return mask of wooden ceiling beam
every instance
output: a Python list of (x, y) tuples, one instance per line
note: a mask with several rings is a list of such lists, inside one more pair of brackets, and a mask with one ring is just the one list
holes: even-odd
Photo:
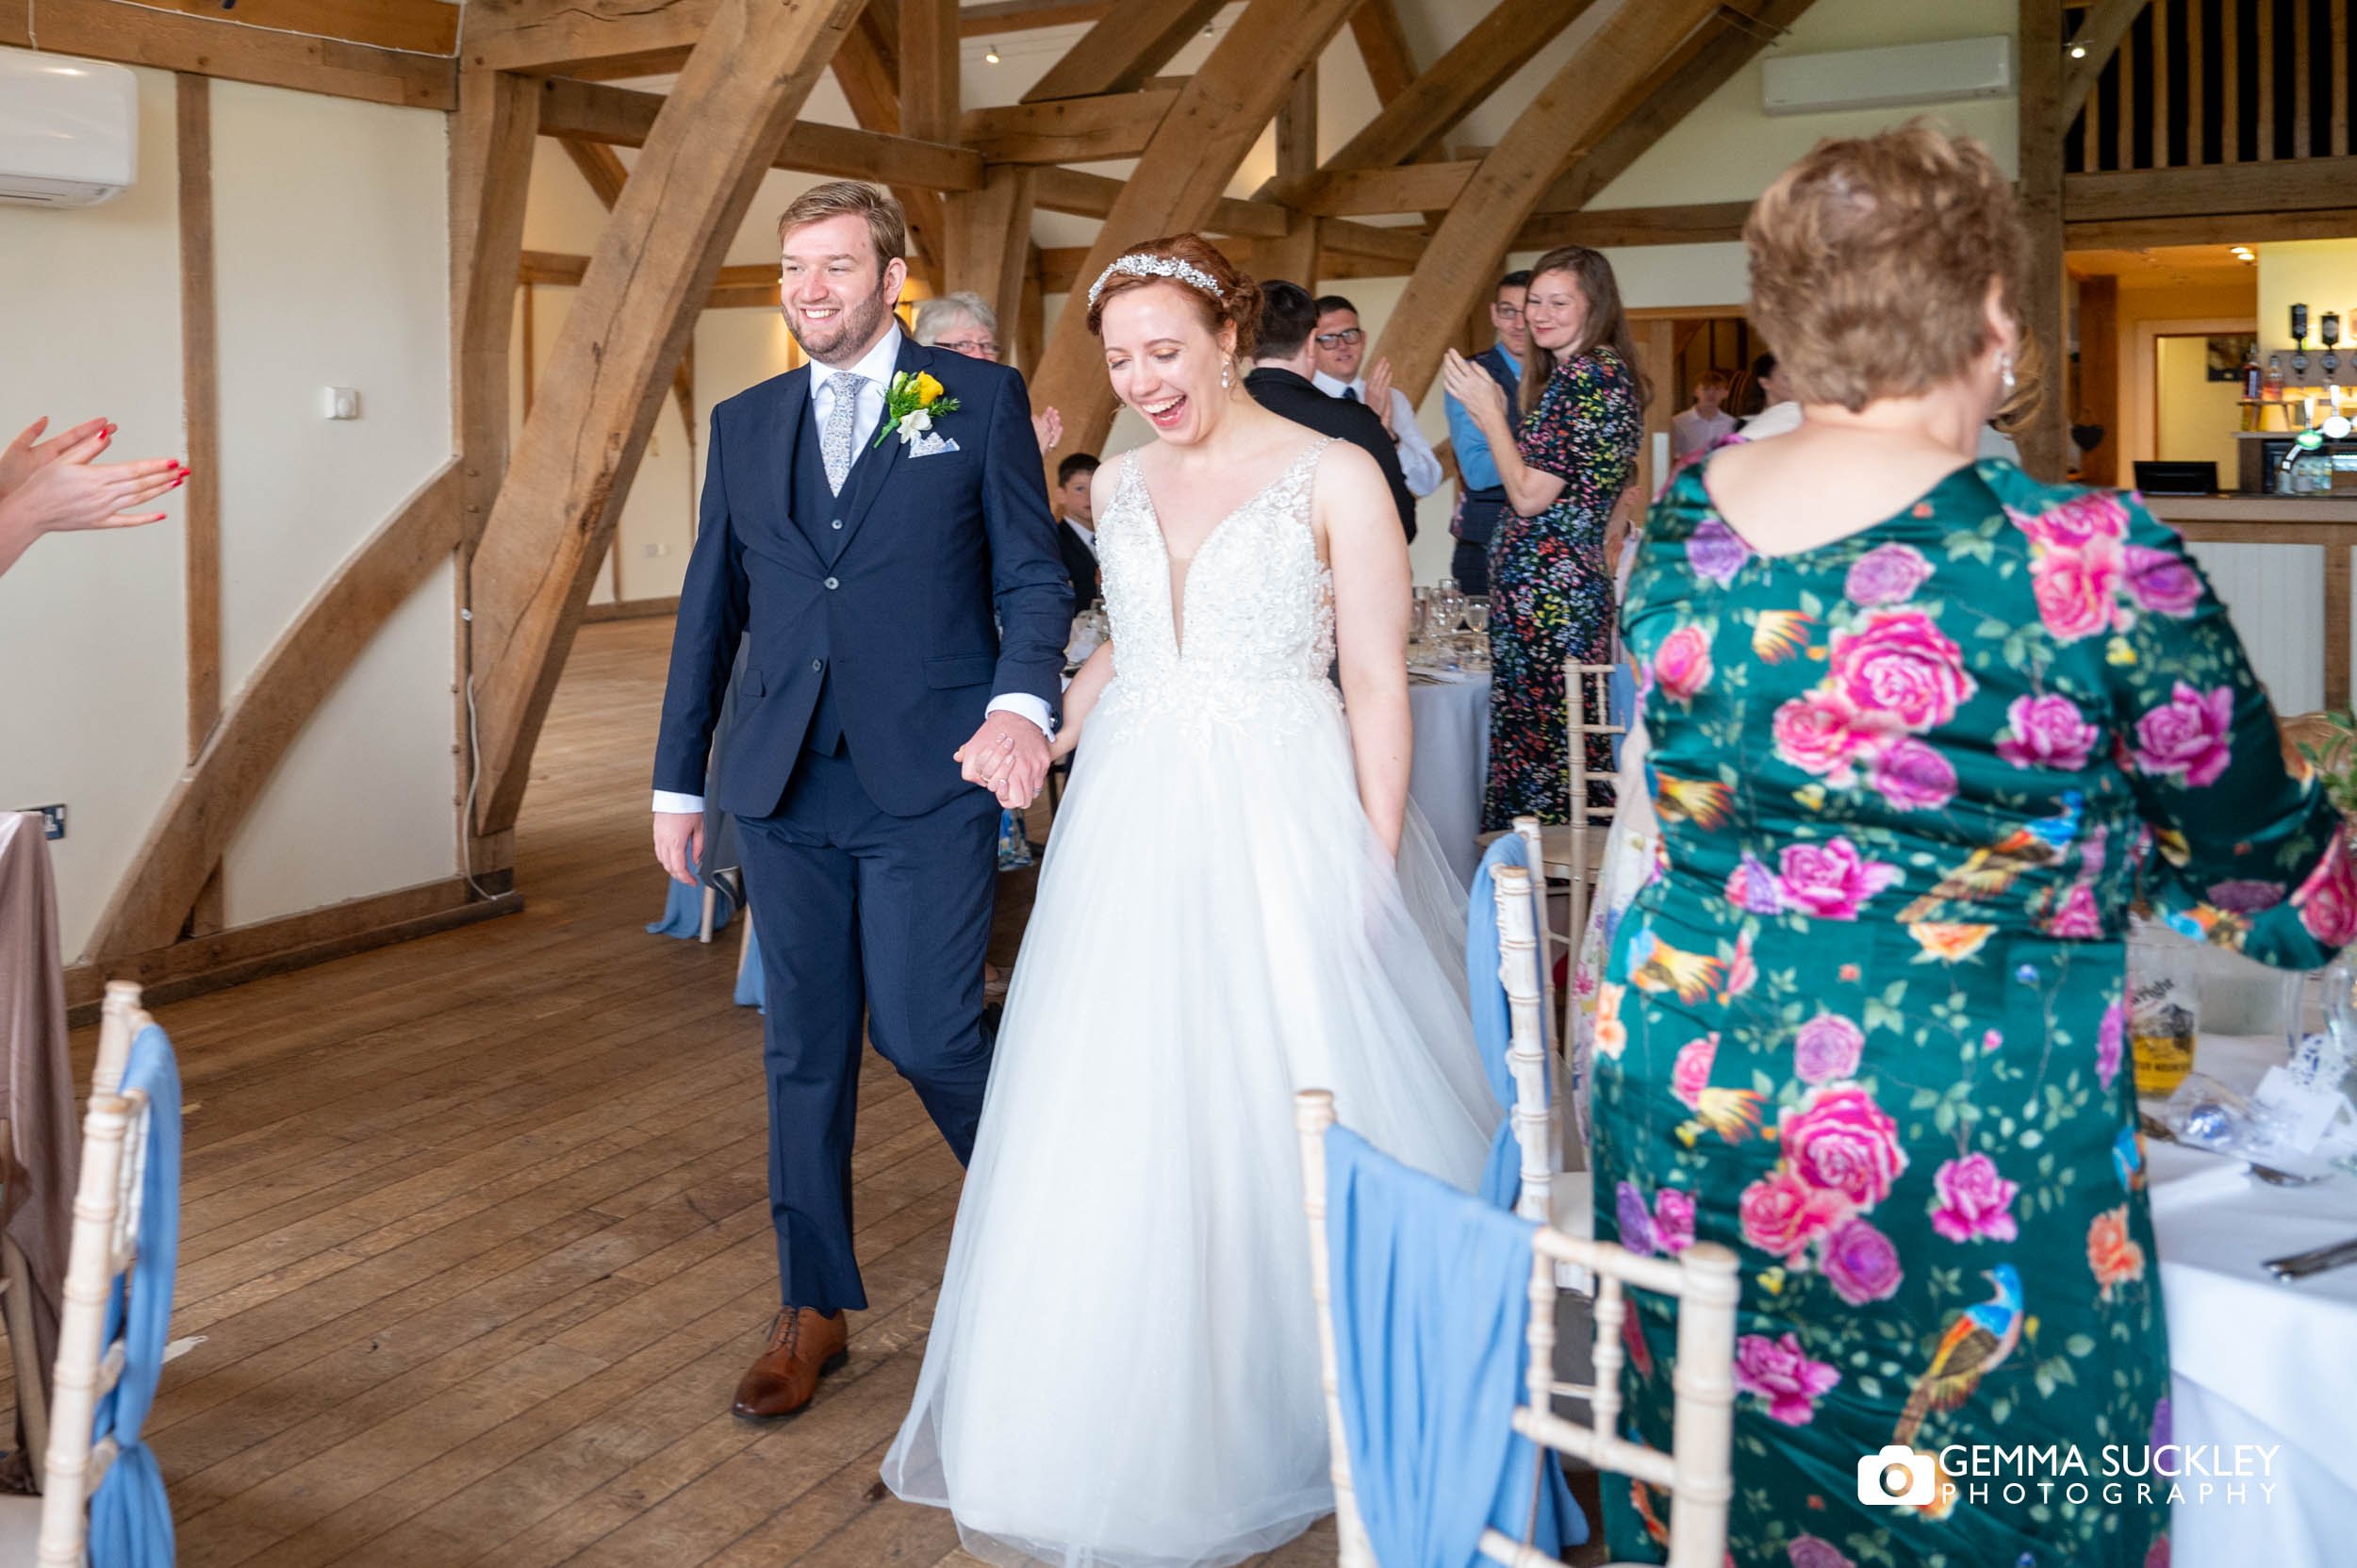
[(476, 831), (486, 835), (513, 829), (542, 721), (671, 375), (692, 335), (698, 310), (800, 108), (849, 29), (859, 0), (782, 5), (770, 0), (720, 0), (604, 228), (526, 419), (473, 564), (472, 665), (480, 741)]
[[(831, 176), (876, 179), (894, 187), (939, 190), (980, 190), (985, 174), (982, 157), (968, 149), (809, 121), (798, 121), (788, 133), (776, 163), (779, 168)], [(667, 99), (660, 94), (564, 78), (541, 81), (541, 133), (575, 140), (635, 147), (643, 146)]]
[[(872, 0), (858, 11), (832, 62), (832, 70), (861, 128), (871, 133), (897, 135), (902, 131), (898, 13)], [(882, 171), (855, 172), (850, 177), (884, 181), (900, 202), (906, 215), (911, 245), (910, 267), (938, 288), (946, 258), (948, 220), (944, 203), (933, 188), (892, 180)]]
[(2342, 156), (2257, 164), (2069, 174), (2062, 175), (2063, 209), (2071, 222), (2085, 222), (2304, 211), (2333, 205), (2333, 198), (2357, 188), (2357, 157)]
[(1518, 233), (1508, 249), (1543, 251), (1573, 243), (1598, 249), (1675, 243), (1739, 241), (1752, 204), (1748, 201), (1659, 206), (1536, 213)]
[(1055, 26), (1096, 24), (1115, 11), (1114, 0), (992, 0), (988, 3), (964, 6), (958, 17), (963, 37), (986, 39)]
[[(307, 35), (409, 52), (445, 56), (455, 54), (461, 7), (436, 0), (231, 0), (236, 8), (228, 11), (221, 0), (139, 0), (143, 7), (227, 22), (239, 25)], [(45, 32), (46, 15), (38, 18)]]
[(651, 69), (669, 69), (663, 61), (682, 58), (702, 35), (721, 0), (467, 0), (458, 50), (470, 66), (540, 74), (575, 74), (621, 60)]
[(899, 65), (900, 134), (917, 140), (941, 142), (952, 141), (958, 135), (962, 88), (962, 61), (956, 15), (958, 0), (901, 0), (897, 54)]
[(1379, 103), (1387, 107), (1408, 91), (1419, 74), (1393, 0), (1362, 0), (1348, 23)]
[(1578, 153), (1542, 196), (1539, 211), (1570, 211), (1583, 208), (1685, 117), (1726, 84), (1763, 49), (1790, 27), (1809, 8), (1813, 0), (1753, 0), (1748, 13), (1722, 5), (1717, 18), (1659, 65), (1639, 92), (1640, 103), (1585, 150)]
[(1429, 241), (1374, 353), (1392, 363), (1396, 385), (1420, 401), (1437, 371), (1442, 354), (1477, 297), (1493, 283), (1497, 266), (1563, 161), (1563, 148), (1587, 146), (1635, 107), (1660, 61), (1674, 55), (1717, 11), (1716, 0), (1603, 0), (1614, 8), (1530, 102), (1468, 183)]
[[(628, 179), (628, 170), (611, 145), (564, 138), (562, 145), (603, 207), (610, 211), (618, 203)], [(691, 358), (684, 356), (674, 371), (673, 386), (692, 443), (696, 434), (696, 416)], [(558, 281), (533, 277), (534, 258), (547, 253), (524, 252), (521, 256), (521, 282)], [(765, 266), (750, 270), (768, 279), (774, 291), (777, 281), (775, 268)], [(579, 283), (579, 273), (565, 281)], [(585, 272), (586, 257), (581, 257), (582, 268)], [(723, 276), (733, 269), (723, 268)], [(738, 282), (756, 281), (739, 278)]]
[[(1109, 211), (1085, 264), (1092, 275), (1114, 259), (1124, 246), (1156, 236), (1200, 227), (1210, 221), (1231, 178), (1293, 88), (1294, 82), (1340, 30), (1353, 0), (1251, 0), (1169, 109)], [(1111, 425), (1114, 400), (1082, 311), (1067, 310), (1059, 315), (1032, 385), (1034, 405), (1062, 409), (1067, 441), (1080, 451), (1098, 448)]]
[(39, 0), (36, 41), (42, 51), (404, 107), (453, 110), (457, 102), (457, 66), (451, 57), (397, 50), (158, 9), (124, 0)]
[[(1040, 210), (1103, 219), (1110, 215), (1126, 182), (1086, 171), (1049, 165), (1034, 169), (1034, 205)], [(1214, 204), (1204, 231), (1218, 235), (1277, 238), (1287, 232), (1288, 210), (1276, 203), (1224, 197)]]
[(1023, 97), (1024, 104), (1102, 95), (1138, 91), (1222, 9), (1227, 0), (1126, 0), (1073, 45)]
[(1182, 94), (1179, 89), (1162, 89), (972, 109), (961, 116), (958, 140), (989, 162), (1047, 165), (1140, 157)]
[(1409, 161), (1428, 153), (1453, 128), (1588, 9), (1594, 0), (1502, 0), (1431, 67), (1388, 101), (1378, 114), (1337, 151), (1329, 164), (1334, 169), (1374, 168)]

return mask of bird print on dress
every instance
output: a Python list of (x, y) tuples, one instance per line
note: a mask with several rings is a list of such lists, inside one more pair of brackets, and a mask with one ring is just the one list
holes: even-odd
[(1997, 1291), (1989, 1300), (1965, 1310), (1948, 1328), (1903, 1410), (1892, 1438), (1895, 1443), (1911, 1445), (1927, 1415), (1953, 1410), (1970, 1398), (1986, 1375), (2003, 1363), (2019, 1344), (2026, 1313), (2020, 1279), (2013, 1264), (2002, 1263), (1985, 1273)]

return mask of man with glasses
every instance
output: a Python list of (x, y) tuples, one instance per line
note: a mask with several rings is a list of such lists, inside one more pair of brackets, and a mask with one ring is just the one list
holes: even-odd
[[(1488, 551), (1496, 524), (1507, 509), (1508, 496), (1486, 437), (1459, 400), (1449, 396), (1444, 404), (1459, 476), (1459, 496), (1450, 527), (1456, 540), (1451, 571), (1466, 594), (1479, 597), (1488, 593)], [(1498, 340), (1472, 360), (1502, 386), (1509, 412), (1518, 416), (1523, 364), (1530, 350), (1530, 333), (1524, 315), (1531, 275), (1527, 271), (1513, 271), (1499, 278), (1489, 311)]]
[(1434, 492), (1443, 480), (1442, 466), (1427, 437), (1417, 425), (1414, 406), (1406, 394), (1392, 386), (1389, 361), (1379, 361), (1366, 377), (1359, 373), (1365, 352), (1366, 336), (1351, 300), (1330, 294), (1314, 301), (1318, 315), (1312, 343), (1316, 366), (1315, 386), (1328, 395), (1365, 404), (1376, 415), (1393, 438), (1409, 490), (1417, 498)]

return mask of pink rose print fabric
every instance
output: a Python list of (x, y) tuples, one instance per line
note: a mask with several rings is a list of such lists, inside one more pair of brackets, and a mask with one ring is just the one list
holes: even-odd
[[(1760, 554), (1773, 522), (1719, 517), (1704, 480), (1712, 456), (1674, 476), (1651, 515), (1622, 612), (1622, 638), (1641, 673), (1657, 839), (1651, 878), (1619, 918), (1597, 983), (1616, 1003), (1588, 1081), (1598, 1235), (1660, 1260), (1724, 1246), (1738, 1259), (1735, 1563), (1825, 1568), (1930, 1560), (2143, 1568), (2167, 1555), (2167, 1506), (2039, 1513), (1997, 1499), (1927, 1513), (1859, 1504), (1843, 1466), (1897, 1440), (1920, 1452), (2023, 1440), (2101, 1445), (2156, 1428), (2170, 1379), (2148, 1194), (2119, 1149), (2135, 1126), (2121, 943), (2131, 899), (2263, 963), (2311, 968), (2357, 937), (2357, 856), (2317, 784), (2284, 768), (2273, 718), (2226, 612), (2180, 540), (2130, 495), (2037, 484), (2000, 462), (1961, 468), (1895, 514), (1820, 547)], [(1638, 1291), (1628, 1300), (1623, 1421), (1649, 1443), (1670, 1439), (1677, 1313)], [(1657, 1561), (1643, 1488), (1603, 1499), (1608, 1556)], [(1994, 1366), (1975, 1378), (1934, 1371), (1942, 1345), (1968, 1345)]]

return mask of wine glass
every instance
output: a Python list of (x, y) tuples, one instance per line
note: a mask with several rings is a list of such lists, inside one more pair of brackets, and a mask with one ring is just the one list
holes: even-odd
[(1472, 668), (1488, 669), (1490, 663), (1489, 645), (1487, 632), (1490, 617), (1490, 602), (1485, 596), (1469, 596), (1465, 601), (1463, 616), (1471, 634), (1469, 658)]

